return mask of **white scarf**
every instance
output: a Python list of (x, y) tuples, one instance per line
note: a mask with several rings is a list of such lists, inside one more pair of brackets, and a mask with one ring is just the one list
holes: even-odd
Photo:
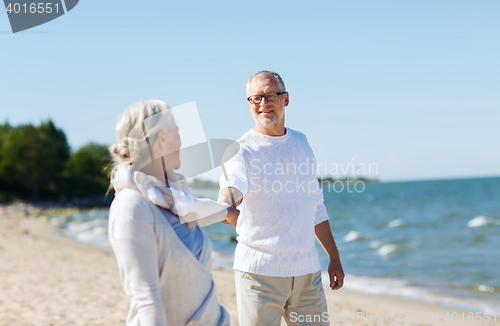
[(187, 223), (192, 230), (197, 224), (196, 220), (200, 217), (196, 208), (196, 197), (189, 188), (186, 180), (183, 176), (172, 171), (167, 172), (169, 187), (156, 178), (140, 171), (135, 171), (131, 164), (119, 164), (114, 171), (111, 183), (116, 193), (123, 189), (127, 188), (135, 190), (139, 192), (153, 204), (160, 207), (168, 209), (175, 214), (179, 216), (181, 223)]

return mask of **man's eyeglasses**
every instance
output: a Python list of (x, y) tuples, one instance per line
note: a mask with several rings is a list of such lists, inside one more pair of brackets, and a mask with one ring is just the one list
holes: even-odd
[(274, 92), (261, 95), (256, 95), (250, 96), (246, 99), (252, 104), (257, 104), (261, 102), (264, 97), (268, 102), (277, 100), (279, 96), (284, 94), (288, 92), (285, 91), (283, 92)]

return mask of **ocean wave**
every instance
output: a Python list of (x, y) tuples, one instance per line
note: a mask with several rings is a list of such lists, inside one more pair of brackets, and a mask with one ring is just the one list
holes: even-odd
[(484, 292), (493, 293), (497, 290), (494, 287), (485, 285), (480, 285), (476, 288), (481, 292)]
[[(366, 293), (376, 295), (389, 295), (411, 297), (419, 298), (425, 295), (427, 293), (419, 288), (410, 286), (409, 282), (400, 279), (372, 277), (368, 276), (362, 276), (347, 274), (345, 278), (344, 289), (351, 291)], [(327, 272), (322, 272), (323, 276), (323, 282), (325, 286), (329, 286), (329, 277)]]
[(375, 249), (377, 249), (384, 245), (384, 243), (380, 241), (374, 240), (369, 243), (370, 248)]
[(387, 225), (387, 227), (392, 228), (404, 226), (406, 225), (403, 221), (399, 219), (397, 219), (390, 221)]
[[(459, 297), (447, 292), (443, 292), (435, 288), (419, 284), (413, 284), (407, 281), (401, 279), (365, 276), (347, 274), (344, 280), (344, 284), (343, 289), (354, 292), (391, 297), (402, 298), (411, 300), (436, 304), (441, 304), (466, 310), (470, 310), (481, 311), (488, 314), (500, 316), (500, 310), (498, 307), (498, 301), (489, 301), (479, 297)], [(323, 270), (322, 275), (322, 280), (325, 288), (329, 289), (329, 276), (327, 272)], [(480, 286), (475, 288), (481, 292), (487, 292), (491, 293), (490, 287), (484, 288)]]
[(107, 225), (107, 221), (103, 219), (100, 219), (87, 222), (68, 222), (62, 229), (62, 233), (66, 236), (80, 242), (92, 245), (98, 247), (110, 250), (111, 246), (108, 239), (107, 233), (108, 229)]
[(488, 293), (492, 293), (499, 292), (500, 289), (497, 288), (497, 289), (493, 286), (486, 285), (482, 284), (480, 285), (460, 284), (455, 284), (457, 285), (453, 285), (450, 287), (457, 289), (462, 289), (470, 291)]
[(394, 244), (384, 244), (377, 250), (377, 254), (381, 256), (387, 256), (391, 255), (395, 253), (397, 249), (397, 246)]
[(467, 224), (468, 228), (472, 228), (484, 226), (493, 224), (496, 222), (495, 219), (483, 216), (478, 216), (468, 221)]
[(350, 231), (348, 234), (343, 237), (344, 242), (348, 242), (356, 240), (365, 240), (370, 238), (366, 235), (362, 233), (355, 231)]

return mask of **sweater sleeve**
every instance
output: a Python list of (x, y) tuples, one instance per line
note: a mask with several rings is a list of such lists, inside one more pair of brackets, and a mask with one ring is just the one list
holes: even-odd
[(325, 206), (324, 203), (321, 203), (321, 204), (317, 206), (315, 218), (315, 225), (316, 225), (329, 219), (327, 211)]
[(222, 204), (216, 202), (210, 199), (204, 198), (197, 198), (196, 203), (197, 211), (199, 215), (198, 224), (203, 227), (226, 219), (227, 215), (227, 208)]
[(230, 187), (238, 189), (244, 197), (250, 189), (248, 174), (247, 168), (245, 162), (243, 155), (243, 148), (240, 148), (240, 150), (232, 159), (225, 163), (223, 167), (226, 171), (227, 179), (224, 173), (219, 180), (220, 190)]
[(318, 189), (316, 193), (316, 201), (317, 205), (315, 217), (315, 225), (316, 225), (329, 219), (328, 214), (326, 208), (324, 204), (324, 197), (323, 192), (321, 187), (318, 182)]
[(140, 322), (142, 326), (167, 326), (166, 315), (159, 288), (159, 273), (157, 240), (155, 229), (154, 216), (150, 206), (141, 196), (123, 196), (116, 202), (114, 202), (110, 210), (110, 219), (109, 236), (118, 264), (121, 281), (126, 293), (131, 297), (131, 305), (137, 309)]

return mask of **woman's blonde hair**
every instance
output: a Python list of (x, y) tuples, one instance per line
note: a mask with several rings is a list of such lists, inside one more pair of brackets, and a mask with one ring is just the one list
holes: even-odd
[(150, 158), (152, 154), (150, 151), (157, 134), (160, 130), (164, 130), (168, 133), (170, 132), (174, 121), (169, 105), (163, 101), (159, 100), (149, 100), (134, 103), (127, 107), (118, 119), (115, 129), (116, 133), (117, 143), (110, 146), (109, 150), (111, 154), (113, 163), (113, 167), (111, 171), (111, 179), (118, 164), (140, 164)]

